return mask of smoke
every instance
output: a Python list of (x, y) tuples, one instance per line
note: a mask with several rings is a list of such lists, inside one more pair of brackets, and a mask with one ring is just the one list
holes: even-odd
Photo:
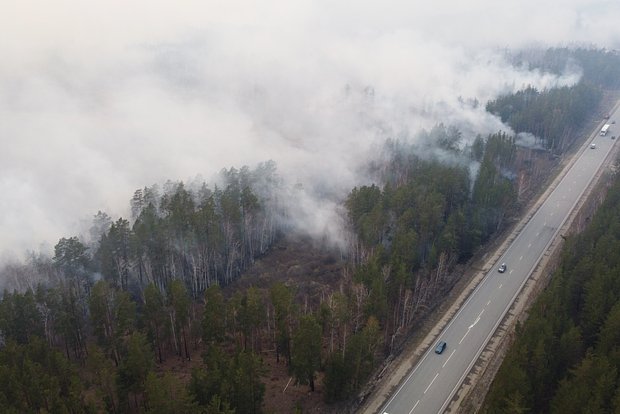
[(542, 141), (530, 133), (524, 132), (516, 134), (516, 139), (515, 141), (516, 145), (523, 147), (528, 148), (539, 150), (545, 150), (542, 144)]
[(291, 218), (302, 229), (314, 235), (339, 233), (338, 204), (351, 187), (368, 181), (358, 171), (378, 143), (387, 138), (412, 139), (421, 128), (429, 129), (438, 122), (459, 127), (465, 139), (507, 128), (483, 109), (485, 101), (530, 84), (540, 89), (577, 82), (579, 74), (574, 70), (558, 76), (509, 65), (502, 48), (576, 41), (595, 42), (601, 46), (617, 47), (620, 39), (615, 27), (620, 11), (617, 3), (582, 1), (528, 1), (510, 4), (481, 0), (464, 3), (441, 1), (432, 3), (393, 1), (378, 6), (376, 2), (324, 1), (197, 1), (165, 2), (140, 0), (99, 2), (12, 0), (0, 17), (0, 213), (0, 256), (15, 256), (27, 249), (48, 249), (61, 237), (83, 232), (84, 221), (101, 209), (114, 217), (130, 215), (128, 201), (134, 190), (151, 184), (203, 175), (208, 177), (225, 167), (251, 165), (273, 159), (288, 188), (301, 184), (302, 191), (290, 191)]

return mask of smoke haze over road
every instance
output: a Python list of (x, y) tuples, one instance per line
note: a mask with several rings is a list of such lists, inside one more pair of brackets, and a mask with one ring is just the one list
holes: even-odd
[(115, 217), (128, 215), (129, 201), (134, 189), (170, 180), (187, 180), (199, 174), (208, 178), (223, 168), (238, 167), (272, 159), (288, 184), (302, 183), (304, 195), (294, 197), (301, 227), (315, 231), (336, 220), (336, 200), (321, 201), (317, 195), (345, 193), (354, 185), (366, 182), (357, 171), (374, 147), (388, 137), (412, 138), (416, 132), (440, 122), (459, 126), (465, 139), (507, 128), (484, 110), (484, 101), (530, 84), (539, 88), (574, 84), (580, 73), (569, 68), (562, 77), (512, 66), (504, 59), (504, 48), (592, 43), (600, 47), (617, 48), (620, 43), (620, 3), (607, 1), (510, 1), (437, 2), (405, 1), (372, 2), (332, 1), (120, 1), (90, 2), (63, 0), (54, 2), (9, 0), (0, 17), (0, 207), (0, 258), (20, 254), (26, 249), (48, 249), (61, 237), (76, 234), (99, 209)]

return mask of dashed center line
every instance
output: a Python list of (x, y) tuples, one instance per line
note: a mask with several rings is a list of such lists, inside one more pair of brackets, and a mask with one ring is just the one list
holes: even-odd
[(532, 243), (528, 244), (528, 248), (529, 248), (533, 245), (531, 244)]
[(489, 306), (491, 302), (490, 300), (489, 300), (486, 305)]
[(448, 362), (455, 352), (455, 350), (453, 350), (449, 357), (447, 359), (444, 363), (442, 367), (442, 368), (445, 367)]
[(472, 329), (479, 321), (481, 316), (484, 311), (484, 308), (480, 313), (476, 319), (468, 328), (468, 330)]
[(503, 285), (504, 284), (500, 284), (499, 287), (499, 289), (501, 289)]
[(519, 259), (520, 262), (523, 258), (523, 257), (522, 255)]
[(432, 385), (433, 384), (435, 380), (438, 376), (439, 373), (436, 373), (435, 377), (433, 379), (427, 387), (424, 392), (425, 395), (426, 393)]
[(470, 331), (470, 330), (469, 328), (459, 342), (459, 344), (461, 344)]
[[(419, 399), (410, 411), (409, 414), (413, 413), (413, 412), (419, 403), (420, 401)], [(387, 414), (389, 413), (385, 413), (383, 414)]]

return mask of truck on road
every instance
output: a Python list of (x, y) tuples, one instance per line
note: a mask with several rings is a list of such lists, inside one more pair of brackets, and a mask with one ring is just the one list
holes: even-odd
[(610, 124), (605, 124), (602, 128), (600, 132), (601, 137), (602, 136), (605, 136), (607, 133), (610, 127)]

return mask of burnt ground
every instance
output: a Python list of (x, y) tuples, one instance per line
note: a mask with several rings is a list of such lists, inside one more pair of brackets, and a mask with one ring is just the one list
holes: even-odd
[(297, 298), (309, 303), (318, 303), (321, 295), (331, 291), (339, 285), (345, 263), (337, 253), (321, 247), (310, 238), (296, 235), (287, 235), (280, 238), (263, 257), (259, 259), (237, 280), (224, 290), (244, 290), (251, 286), (261, 289), (269, 289), (274, 282), (281, 282), (294, 289), (297, 294)]

